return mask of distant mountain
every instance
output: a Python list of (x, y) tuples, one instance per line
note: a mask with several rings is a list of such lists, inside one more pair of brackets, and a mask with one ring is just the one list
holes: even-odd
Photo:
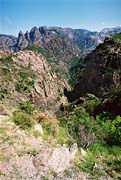
[(65, 66), (69, 66), (73, 57), (80, 56), (81, 54), (81, 52), (78, 46), (73, 42), (71, 38), (72, 32), (74, 30), (70, 29), (65, 29), (57, 27), (53, 27), (49, 28), (45, 27), (36, 28), (38, 27), (33, 27), (29, 32), (27, 31), (24, 35), (20, 30), (18, 37), (17, 44), (15, 45), (16, 51), (23, 50), (26, 48), (30, 48), (29, 49), (34, 46), (36, 46), (40, 47), (49, 52), (49, 55), (53, 57), (53, 62), (55, 59), (56, 63), (57, 63), (61, 61), (63, 63), (67, 65)]
[(111, 28), (106, 28), (99, 32), (89, 32), (88, 35), (87, 33), (85, 38), (84, 41), (81, 42), (81, 39), (78, 40), (83, 44), (82, 48), (83, 46), (83, 52), (84, 54), (88, 54), (89, 53), (93, 51), (91, 50), (94, 50), (99, 44), (104, 42), (105, 38), (111, 35), (113, 35), (121, 32), (121, 26), (117, 26), (119, 27)]
[[(88, 30), (82, 29), (63, 28), (59, 27), (49, 27), (43, 26), (43, 27), (36, 28), (38, 27), (33, 27), (30, 31), (29, 33), (28, 30), (25, 34), (20, 31), (17, 38), (13, 36), (5, 35), (0, 35), (0, 47), (1, 51), (3, 49), (15, 50), (16, 48), (16, 51), (22, 50), (28, 46), (33, 45), (40, 46), (48, 49), (52, 51), (56, 50), (57, 51), (57, 47), (60, 45), (64, 48), (66, 48), (66, 44), (69, 42), (72, 48), (70, 51), (74, 48), (80, 49), (81, 51), (86, 52), (87, 52), (93, 49), (100, 43), (102, 43), (107, 36), (115, 34), (121, 32), (121, 26), (120, 26), (113, 28), (106, 28), (99, 32), (93, 32)], [(54, 54), (57, 54), (57, 52), (56, 53), (54, 52)], [(62, 50), (61, 54), (63, 52)], [(66, 49), (61, 49), (64, 50)]]
[[(41, 28), (33, 27), (28, 33), (28, 31), (24, 34), (20, 31), (19, 35), (18, 36), (18, 40), (16, 46), (17, 50), (21, 50), (28, 46), (33, 45), (33, 44), (39, 46), (43, 47), (49, 50), (56, 56), (58, 56), (61, 52), (61, 55), (64, 51), (64, 54), (68, 52), (69, 52), (70, 54), (70, 55), (73, 54), (78, 56), (79, 52), (77, 51), (79, 50), (82, 52), (80, 53), (86, 54), (90, 52), (94, 49), (95, 49), (97, 45), (103, 42), (106, 37), (121, 32), (121, 26), (113, 28), (106, 28), (99, 32), (93, 32), (88, 30), (82, 29), (60, 28), (62, 27), (49, 27), (43, 26), (45, 27), (39, 27)], [(68, 49), (68, 45), (70, 47), (70, 53), (69, 51)], [(59, 51), (58, 49), (59, 46)], [(62, 50), (61, 48), (62, 46)]]

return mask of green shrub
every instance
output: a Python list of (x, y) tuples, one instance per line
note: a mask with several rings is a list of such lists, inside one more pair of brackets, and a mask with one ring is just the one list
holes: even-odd
[(105, 126), (108, 132), (108, 135), (107, 140), (108, 144), (113, 145), (121, 145), (121, 117), (119, 116), (117, 116), (114, 120), (110, 120), (106, 121)]
[(119, 116), (118, 116), (114, 119), (112, 119), (108, 118), (108, 117), (106, 113), (105, 114), (97, 116), (97, 121), (99, 122), (103, 132), (103, 137), (108, 144), (111, 145), (121, 145), (121, 117)]
[(113, 39), (116, 40), (118, 39), (121, 40), (121, 33), (119, 33), (114, 35), (113, 34)]
[(67, 126), (69, 134), (76, 140), (79, 146), (88, 147), (92, 144), (97, 140), (100, 133), (100, 129), (98, 124), (94, 119), (94, 118), (89, 116), (89, 115), (84, 108), (78, 108), (76, 109), (71, 113), (67, 119)]
[(26, 101), (19, 104), (19, 109), (25, 113), (29, 114), (30, 116), (32, 114), (34, 110), (34, 106), (31, 101)]
[(7, 87), (3, 88), (3, 86), (0, 90), (0, 100), (2, 100), (6, 98), (7, 98), (8, 94), (8, 92)]
[(101, 102), (99, 98), (91, 94), (90, 93), (88, 99), (84, 102), (83, 106), (90, 115), (93, 115), (94, 111), (96, 106), (100, 104)]
[(16, 91), (21, 92), (19, 93), (24, 92), (30, 92), (30, 91), (34, 86), (34, 84), (35, 80), (34, 82), (35, 76), (35, 75), (32, 69), (31, 70), (31, 66), (29, 63), (28, 67), (24, 68), (17, 73), (17, 76), (18, 78), (15, 84), (15, 87)]
[(11, 56), (7, 56), (9, 57), (4, 57), (0, 58), (0, 62), (3, 64), (9, 65), (9, 64), (13, 63), (13, 60)]
[(15, 111), (13, 114), (13, 121), (18, 125), (19, 125), (20, 128), (25, 130), (26, 129), (32, 128), (35, 122), (33, 118), (29, 115), (25, 113), (18, 110), (19, 111)]
[(16, 91), (21, 92), (28, 92), (33, 86), (34, 88), (34, 80), (30, 80), (26, 79), (24, 80), (19, 80), (15, 85), (15, 87)]
[(38, 153), (36, 149), (32, 149), (27, 153), (31, 156), (36, 156)]

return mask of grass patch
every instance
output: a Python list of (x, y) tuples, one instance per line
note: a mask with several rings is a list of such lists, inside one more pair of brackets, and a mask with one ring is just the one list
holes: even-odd
[(29, 115), (25, 113), (18, 110), (19, 111), (15, 111), (13, 114), (13, 120), (15, 123), (16, 124), (22, 129), (24, 129), (24, 130), (32, 128), (35, 123), (34, 119)]

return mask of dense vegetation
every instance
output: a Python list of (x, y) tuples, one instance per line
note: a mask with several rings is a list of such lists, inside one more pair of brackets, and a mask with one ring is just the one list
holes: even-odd
[[(70, 143), (73, 144), (75, 141), (81, 149), (82, 146), (85, 149), (87, 149), (88, 155), (86, 159), (80, 159), (80, 161), (76, 162), (76, 164), (80, 170), (82, 170), (91, 174), (94, 179), (98, 176), (105, 175), (107, 174), (114, 178), (121, 178), (120, 170), (121, 168), (121, 116), (117, 115), (115, 116), (108, 112), (102, 112), (102, 113), (95, 116), (94, 115), (95, 107), (102, 104), (101, 100), (97, 98), (94, 96), (89, 96), (80, 107), (78, 104), (75, 108), (73, 104), (67, 107), (64, 107), (64, 110), (61, 115), (59, 113), (59, 117), (61, 126), (65, 128), (67, 133), (67, 136), (69, 136), (71, 141)], [(94, 168), (95, 164), (97, 164), (98, 168)]]

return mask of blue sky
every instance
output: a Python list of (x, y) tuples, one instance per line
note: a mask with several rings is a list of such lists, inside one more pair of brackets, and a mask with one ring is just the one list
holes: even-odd
[(50, 26), (58, 26), (65, 27), (80, 28), (98, 31), (106, 27), (113, 27), (121, 25), (121, 0), (0, 0), (0, 33), (17, 35), (21, 29), (24, 33), (26, 30), (30, 30), (33, 26), (37, 26), (37, 27), (45, 25)]

